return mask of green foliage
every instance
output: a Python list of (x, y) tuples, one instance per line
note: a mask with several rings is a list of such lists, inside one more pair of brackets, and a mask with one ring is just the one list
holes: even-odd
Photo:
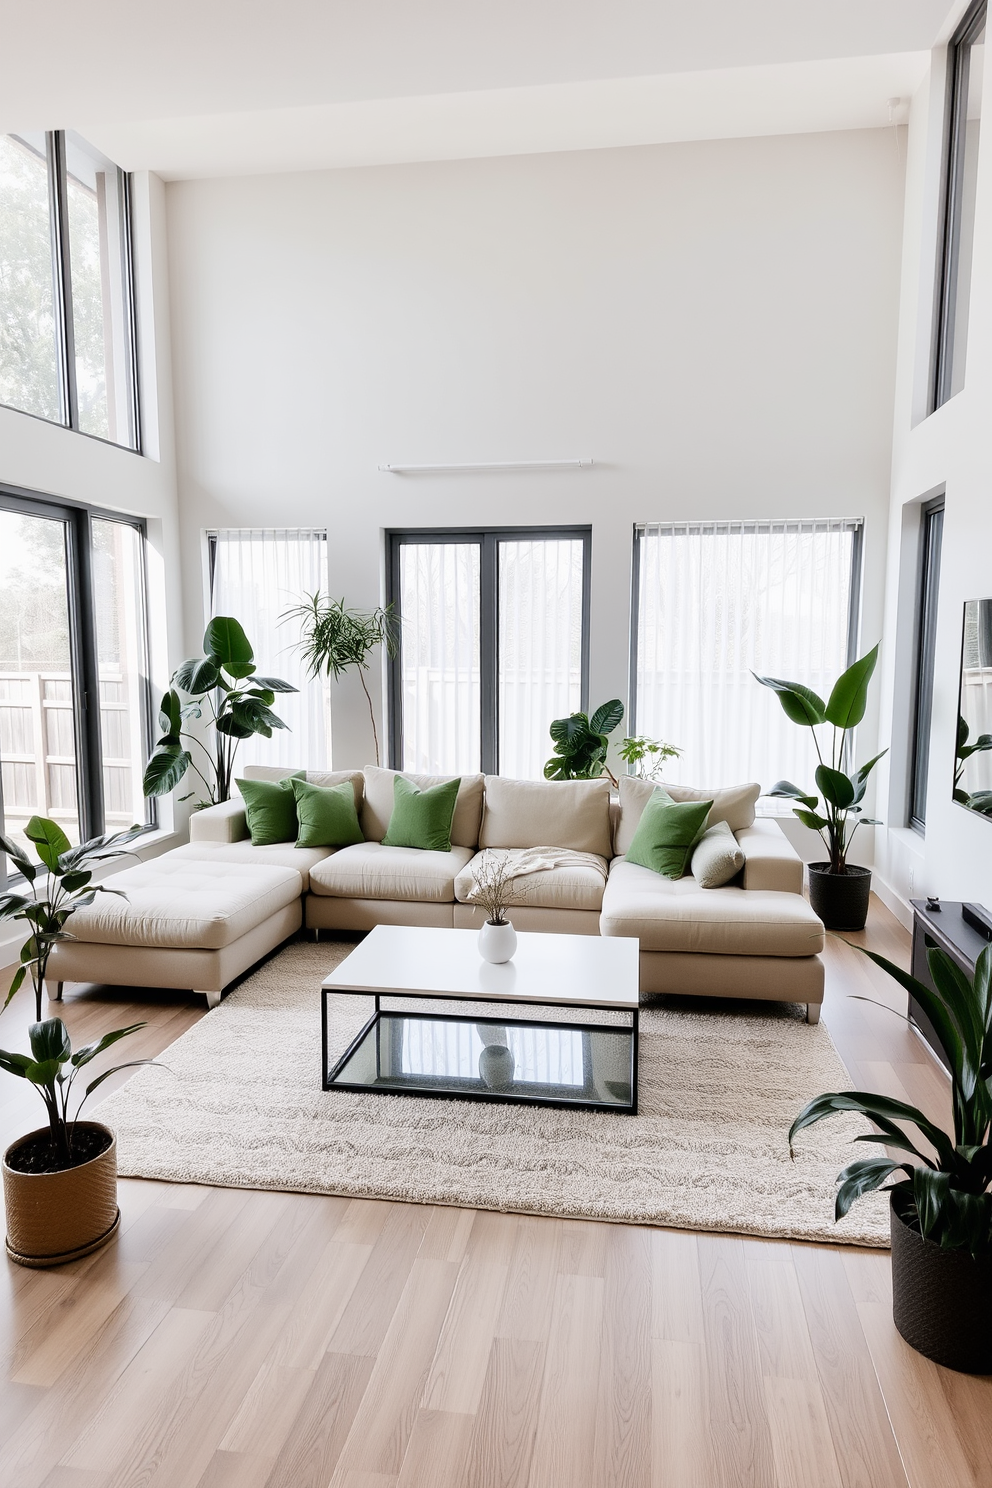
[(29, 1028), (30, 1056), (0, 1049), (0, 1069), (29, 1081), (38, 1091), (45, 1104), (48, 1115), (52, 1148), (62, 1169), (72, 1166), (72, 1144), (74, 1127), (85, 1100), (107, 1079), (119, 1070), (153, 1062), (148, 1060), (131, 1061), (105, 1070), (88, 1084), (77, 1105), (74, 1117), (69, 1119), (69, 1103), (77, 1073), (117, 1041), (147, 1026), (141, 1022), (113, 1031), (73, 1052), (68, 1030), (60, 1018), (34, 1022)]
[(633, 773), (644, 779), (654, 779), (661, 772), (667, 759), (680, 757), (682, 752), (679, 748), (663, 741), (641, 735), (624, 737), (618, 751), (621, 759), (629, 766), (634, 767)]
[(621, 722), (624, 710), (622, 702), (617, 698), (600, 706), (590, 718), (581, 711), (551, 722), (549, 731), (554, 745), (554, 753), (544, 766), (544, 777), (550, 780), (595, 779), (606, 773), (615, 785), (617, 781), (607, 767), (608, 736)]
[(992, 816), (992, 791), (981, 791), (970, 793), (963, 788), (962, 779), (968, 760), (974, 755), (992, 750), (992, 734), (980, 734), (976, 740), (969, 742), (970, 730), (966, 719), (959, 715), (956, 746), (953, 798), (956, 802), (980, 813)]
[[(912, 1160), (868, 1159), (850, 1164), (839, 1176), (834, 1216), (839, 1220), (862, 1194), (878, 1189), (898, 1171), (906, 1175), (888, 1188), (901, 1218), (943, 1249), (968, 1251), (975, 1257), (992, 1255), (992, 1145), (992, 946), (982, 951), (970, 981), (944, 951), (934, 948), (928, 952), (929, 969), (936, 991), (874, 952), (854, 947), (874, 961), (915, 998), (932, 1024), (951, 1076), (953, 1132), (948, 1134), (912, 1105), (871, 1093), (843, 1092), (823, 1095), (808, 1103), (795, 1119), (789, 1133), (790, 1151), (797, 1133), (827, 1117), (853, 1111), (869, 1117), (879, 1130), (854, 1139), (860, 1142), (880, 1144), (907, 1153)], [(903, 1129), (907, 1125), (916, 1128), (916, 1141)]]
[(5, 852), (28, 886), (29, 893), (11, 892), (0, 895), (0, 920), (25, 921), (31, 931), (20, 952), (20, 960), (7, 993), (5, 1008), (30, 972), (35, 994), (37, 1020), (41, 1020), (42, 995), (50, 954), (58, 940), (67, 938), (66, 922), (76, 908), (92, 903), (97, 893), (121, 893), (107, 886), (92, 882), (92, 865), (126, 853), (129, 844), (148, 829), (136, 825), (122, 832), (100, 836), (73, 847), (60, 827), (49, 819), (33, 816), (28, 822), (24, 834), (35, 848), (40, 862), (34, 864), (16, 842), (0, 834), (0, 851)]
[(369, 668), (369, 657), (377, 646), (384, 645), (389, 655), (395, 655), (397, 648), (396, 621), (392, 605), (368, 611), (347, 608), (345, 602), (316, 593), (305, 596), (300, 604), (285, 612), (282, 618), (299, 620), (301, 627), (300, 650), (310, 676), (316, 678), (324, 674), (336, 680), (350, 670), (356, 670), (367, 700), (373, 736), (376, 765), (380, 763), (379, 744), (373, 705), (363, 674)]
[[(213, 617), (205, 630), (203, 641), (205, 656), (185, 660), (174, 672), (170, 689), (162, 699), (159, 715), (161, 734), (144, 772), (143, 787), (146, 796), (162, 796), (172, 791), (192, 768), (201, 780), (212, 803), (229, 799), (238, 742), (257, 734), (269, 738), (274, 730), (287, 727), (272, 710), (276, 692), (292, 693), (298, 690), (283, 679), (257, 675), (252, 648), (239, 622), (231, 617)], [(184, 726), (187, 720), (204, 718), (215, 728), (213, 754)], [(201, 772), (183, 741), (195, 744), (206, 757), (208, 776)]]
[[(805, 685), (755, 674), (757, 681), (775, 692), (789, 720), (811, 730), (819, 761), (814, 778), (820, 794), (807, 793), (789, 781), (779, 780), (768, 794), (800, 802), (793, 812), (805, 826), (820, 833), (826, 846), (832, 873), (844, 873), (852, 839), (859, 825), (874, 825), (876, 821), (862, 816), (862, 804), (871, 771), (887, 751), (882, 751), (850, 775), (845, 769), (850, 734), (863, 719), (866, 707), (868, 686), (877, 662), (877, 645), (839, 676), (826, 703)], [(827, 723), (833, 727), (828, 759), (825, 760), (816, 728)]]

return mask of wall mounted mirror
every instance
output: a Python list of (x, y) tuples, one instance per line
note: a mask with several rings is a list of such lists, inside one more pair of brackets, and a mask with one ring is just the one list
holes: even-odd
[(992, 599), (966, 601), (964, 608), (958, 731), (954, 775), (953, 798), (962, 806), (992, 819)]

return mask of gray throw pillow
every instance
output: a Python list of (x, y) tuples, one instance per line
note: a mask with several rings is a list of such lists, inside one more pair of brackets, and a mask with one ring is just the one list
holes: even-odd
[(728, 824), (722, 820), (704, 832), (693, 851), (691, 861), (691, 873), (701, 888), (717, 888), (728, 884), (745, 865), (745, 856)]

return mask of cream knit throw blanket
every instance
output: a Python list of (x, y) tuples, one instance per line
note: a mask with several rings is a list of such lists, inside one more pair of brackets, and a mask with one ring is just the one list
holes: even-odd
[[(484, 849), (469, 867), (480, 865), (480, 860), (495, 856), (506, 858), (508, 865), (507, 878), (514, 879), (557, 868), (592, 867), (606, 880), (607, 872), (602, 859), (595, 854), (551, 846), (536, 846), (523, 849)], [(466, 896), (470, 901), (475, 895), (478, 887), (474, 871), (472, 874), (472, 887)]]

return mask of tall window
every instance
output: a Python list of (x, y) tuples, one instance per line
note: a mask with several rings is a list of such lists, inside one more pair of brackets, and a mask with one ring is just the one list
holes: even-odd
[(634, 729), (679, 746), (684, 754), (665, 769), (675, 783), (722, 786), (758, 780), (766, 791), (780, 778), (811, 785), (817, 760), (807, 731), (788, 722), (775, 695), (755, 682), (753, 672), (805, 683), (823, 696), (855, 653), (860, 582), (861, 522), (834, 519), (816, 521), (723, 522), (646, 525), (635, 528), (635, 595), (636, 641), (633, 662)]
[(139, 448), (138, 434), (132, 281), (129, 177), (78, 136), (58, 132), (0, 135), (0, 403), (131, 448)]
[(540, 778), (551, 748), (548, 730), (551, 721), (586, 704), (591, 530), (584, 528), (396, 532), (389, 535), (389, 595), (400, 620), (399, 655), (391, 661), (391, 758), (395, 767), (426, 773), (490, 772), (522, 778)]
[(239, 744), (238, 763), (317, 768), (328, 767), (328, 690), (326, 681), (309, 679), (295, 644), (299, 641), (299, 625), (281, 621), (281, 615), (308, 594), (327, 589), (327, 531), (315, 529), (228, 529), (209, 534), (211, 613), (233, 616), (242, 624), (254, 649), (259, 674), (280, 676), (298, 688), (296, 694), (278, 694), (275, 711), (288, 727), (274, 732), (271, 740), (255, 736)]
[(986, 0), (980, 0), (968, 10), (948, 48), (948, 101), (935, 334), (932, 405), (937, 408), (964, 386), (972, 264), (986, 22)]
[(925, 829), (934, 671), (935, 643), (944, 505), (944, 498), (940, 498), (923, 506), (921, 517), (921, 543), (918, 598), (916, 676), (913, 725), (913, 753), (911, 783), (910, 818), (912, 826), (921, 831)]
[(145, 638), (143, 530), (139, 524), (115, 516), (0, 492), (0, 823), (7, 834), (19, 839), (31, 814), (55, 818), (73, 841), (150, 819), (140, 783), (147, 752), (148, 691)]

